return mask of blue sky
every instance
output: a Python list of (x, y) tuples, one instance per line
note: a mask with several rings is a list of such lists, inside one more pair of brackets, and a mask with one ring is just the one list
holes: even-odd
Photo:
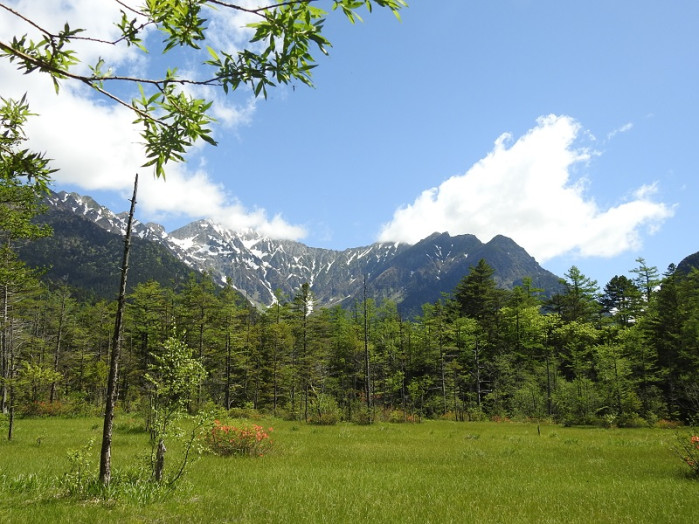
[[(629, 274), (639, 256), (661, 270), (699, 249), (695, 226), (699, 220), (697, 166), (699, 106), (699, 2), (684, 0), (669, 2), (620, 0), (613, 2), (411, 0), (400, 21), (379, 9), (355, 26), (334, 15), (325, 24), (333, 46), (329, 57), (319, 56), (314, 90), (301, 86), (272, 90), (268, 99), (254, 101), (246, 91), (216, 101), (218, 147), (198, 146), (184, 166), (172, 166), (164, 183), (139, 167), (140, 151), (128, 115), (71, 85), (57, 98), (47, 83), (14, 74), (5, 63), (0, 64), (0, 95), (7, 97), (27, 90), (33, 108), (42, 116), (30, 127), (31, 144), (56, 160), (56, 188), (89, 194), (116, 211), (125, 210), (133, 173), (138, 170), (146, 181), (139, 199), (139, 219), (161, 222), (170, 230), (208, 215), (235, 228), (253, 227), (268, 235), (293, 238), (312, 246), (339, 249), (369, 244), (377, 240), (414, 242), (432, 232), (471, 233), (486, 242), (496, 233), (511, 237), (560, 277), (574, 264), (602, 286), (616, 274)], [(74, 0), (41, 12), (48, 24), (66, 14), (59, 10), (72, 4), (93, 32), (109, 31), (109, 17), (99, 10), (113, 8), (115, 3)], [(158, 71), (163, 62), (116, 50), (101, 50), (119, 71)], [(211, 24), (230, 45), (242, 45), (244, 18), (224, 19), (220, 13)], [(0, 34), (18, 34), (28, 30), (0, 12)], [(9, 2), (29, 14), (37, 2)], [(195, 67), (185, 60), (180, 68)]]

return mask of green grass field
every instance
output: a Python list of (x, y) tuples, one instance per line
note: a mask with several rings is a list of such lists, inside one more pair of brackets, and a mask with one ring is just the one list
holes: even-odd
[[(274, 427), (272, 453), (260, 458), (203, 456), (194, 463), (175, 492), (159, 500), (140, 503), (137, 495), (113, 500), (79, 500), (65, 496), (58, 480), (69, 468), (67, 450), (80, 448), (91, 438), (96, 439), (91, 458), (96, 473), (101, 425), (100, 419), (19, 419), (14, 442), (0, 441), (0, 522), (374, 522), (426, 523), (433, 522), (657, 522), (678, 523), (699, 521), (699, 481), (687, 476), (688, 469), (671, 450), (675, 440), (675, 431), (655, 429), (607, 429), (542, 426), (540, 436), (536, 425), (513, 423), (460, 423), (430, 420), (419, 424), (341, 425), (322, 427), (277, 420), (262, 420), (261, 425)], [(116, 423), (113, 465), (117, 473), (143, 460), (149, 450), (147, 433), (134, 430), (139, 423), (121, 418)]]

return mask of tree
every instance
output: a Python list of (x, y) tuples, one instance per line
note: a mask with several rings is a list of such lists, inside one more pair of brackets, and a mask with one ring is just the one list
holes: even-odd
[[(309, 317), (313, 309), (313, 296), (308, 283), (304, 283), (294, 297), (292, 304), (295, 320), (294, 332), (295, 330), (296, 345), (294, 355), (294, 366), (296, 370), (299, 383), (304, 396), (304, 420), (308, 420), (309, 398), (309, 394), (311, 378), (311, 356), (309, 352), (309, 338), (310, 334), (309, 323)], [(294, 390), (292, 388), (292, 411), (296, 411)]]
[(157, 282), (152, 280), (147, 282), (138, 284), (128, 298), (128, 309), (127, 330), (131, 337), (128, 354), (124, 360), (122, 375), (122, 384), (120, 394), (126, 404), (130, 398), (130, 392), (134, 386), (143, 386), (143, 376), (149, 364), (150, 355), (166, 340), (174, 324), (171, 291), (165, 289)]
[(560, 281), (564, 289), (562, 293), (557, 294), (553, 296), (550, 302), (550, 306), (554, 311), (560, 315), (563, 321), (571, 321), (586, 322), (595, 320), (599, 311), (599, 305), (597, 301), (597, 297), (598, 291), (597, 282), (585, 276), (576, 266), (572, 266)]
[[(0, 8), (23, 22), (37, 37), (25, 35), (0, 40), (0, 58), (6, 58), (22, 72), (50, 75), (57, 93), (63, 80), (78, 82), (89, 86), (102, 96), (129, 109), (142, 127), (141, 134), (146, 147), (147, 166), (154, 166), (157, 176), (164, 176), (164, 166), (169, 161), (181, 161), (187, 149), (200, 139), (215, 145), (210, 126), (214, 118), (209, 113), (212, 102), (190, 94), (198, 88), (217, 88), (226, 93), (247, 85), (256, 96), (265, 95), (270, 86), (298, 82), (312, 86), (311, 72), (316, 65), (313, 50), (326, 54), (331, 45), (323, 32), (328, 13), (314, 5), (313, 0), (292, 0), (252, 6), (247, 2), (233, 3), (221, 0), (146, 0), (140, 8), (120, 0), (121, 18), (114, 21), (119, 36), (86, 34), (84, 29), (71, 26), (70, 21), (57, 21), (58, 28), (40, 27), (29, 14), (20, 12), (1, 1)], [(106, 46), (125, 49), (133, 46), (146, 53), (178, 51), (168, 55), (172, 64), (160, 77), (140, 78), (112, 74), (112, 67), (101, 58), (84, 73), (77, 66), (81, 58), (75, 48), (80, 45), (101, 49)], [(258, 20), (250, 26), (254, 32), (246, 46), (238, 50), (214, 49), (205, 14), (216, 15), (214, 10), (244, 12)], [(353, 23), (360, 18), (357, 11), (364, 5), (370, 11), (375, 6), (388, 8), (399, 17), (399, 10), (406, 5), (405, 0), (332, 0), (331, 10), (343, 13)], [(202, 77), (180, 75), (175, 65), (189, 62), (193, 59), (201, 64)], [(138, 87), (139, 95), (130, 102), (117, 95), (124, 84)], [(164, 37), (159, 45), (147, 45), (147, 33), (155, 27)], [(203, 44), (209, 52), (203, 60), (199, 52)]]
[(699, 381), (699, 319), (699, 271), (695, 270), (684, 276), (671, 265), (657, 292), (655, 291), (645, 327), (651, 343), (657, 355), (659, 370), (662, 377), (662, 387), (670, 416), (688, 421), (696, 418), (699, 411), (699, 389), (696, 385)]
[(602, 306), (602, 310), (613, 318), (616, 323), (623, 327), (627, 327), (637, 320), (638, 315), (641, 313), (641, 302), (642, 296), (640, 291), (636, 285), (631, 280), (624, 276), (614, 276), (606, 285), (600, 300)]
[(460, 315), (475, 319), (480, 323), (484, 324), (493, 319), (500, 305), (499, 300), (500, 293), (493, 278), (494, 270), (484, 259), (480, 259), (476, 267), (471, 267), (470, 272), (457, 285), (454, 294), (454, 298), (458, 306)]
[(49, 160), (43, 155), (21, 148), (26, 138), (23, 127), (31, 113), (24, 97), (19, 101), (0, 99), (0, 389), (0, 410), (10, 415), (8, 438), (12, 438), (14, 416), (13, 383), (16, 367), (16, 334), (19, 327), (16, 321), (16, 308), (25, 294), (36, 286), (36, 272), (29, 269), (18, 259), (15, 248), (17, 242), (33, 239), (50, 234), (50, 229), (35, 224), (33, 220), (40, 210), (40, 198), (46, 192), (51, 173), (55, 171), (49, 167)]
[(503, 290), (498, 289), (493, 278), (494, 270), (484, 259), (480, 259), (476, 267), (471, 267), (471, 272), (461, 280), (455, 289), (454, 298), (458, 308), (458, 314), (475, 320), (478, 328), (475, 333), (473, 353), (473, 375), (477, 406), (481, 407), (485, 392), (483, 386), (488, 380), (486, 369), (491, 368), (495, 358), (498, 335), (499, 315), (505, 295)]
[[(192, 347), (196, 348), (199, 360), (205, 363), (204, 354), (205, 342), (211, 334), (213, 316), (217, 308), (214, 283), (206, 274), (200, 280), (192, 273), (181, 295), (179, 321), (179, 327), (183, 329), (185, 342)], [(200, 402), (203, 392), (201, 384), (198, 399)]]
[(121, 276), (117, 307), (112, 342), (107, 389), (100, 460), (99, 479), (102, 484), (108, 486), (111, 480), (111, 450), (113, 422), (118, 393), (118, 378), (123, 329), (123, 319), (125, 307), (127, 276), (129, 264), (129, 255), (131, 239), (131, 229), (136, 202), (138, 176), (136, 174), (130, 211), (128, 217), (124, 243), (124, 249), (121, 270)]
[(192, 356), (192, 350), (185, 344), (176, 338), (171, 337), (164, 344), (161, 351), (152, 355), (152, 362), (145, 377), (152, 387), (152, 401), (151, 406), (153, 423), (153, 451), (151, 456), (152, 460), (154, 479), (158, 482), (162, 482), (164, 473), (166, 448), (165, 442), (175, 418), (195, 396), (198, 384), (205, 378), (206, 372), (200, 361)]
[(636, 268), (630, 271), (636, 275), (634, 282), (638, 288), (642, 291), (645, 302), (648, 303), (653, 293), (660, 283), (659, 273), (657, 267), (653, 266), (647, 266), (644, 258), (637, 258), (636, 262), (640, 265)]

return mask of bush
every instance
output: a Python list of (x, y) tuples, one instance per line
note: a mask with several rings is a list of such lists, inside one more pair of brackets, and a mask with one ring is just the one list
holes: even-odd
[(336, 401), (332, 396), (322, 393), (318, 393), (311, 406), (313, 412), (307, 421), (310, 423), (320, 425), (335, 425), (340, 419), (340, 410)]
[(419, 415), (407, 413), (401, 409), (394, 409), (387, 414), (386, 420), (391, 423), (416, 423), (420, 422)]
[(625, 428), (637, 428), (646, 427), (649, 425), (647, 421), (635, 412), (630, 413), (625, 413), (619, 416), (617, 420), (617, 426)]
[(228, 410), (228, 416), (231, 418), (241, 418), (253, 420), (260, 420), (262, 417), (256, 409), (249, 407), (235, 407)]
[(466, 414), (467, 420), (471, 422), (480, 422), (488, 420), (488, 418), (481, 408), (477, 407), (467, 409)]
[(23, 405), (20, 410), (20, 413), (25, 416), (38, 416), (36, 417), (53, 416), (68, 415), (72, 414), (72, 405), (64, 403), (60, 401), (49, 402), (43, 401), (36, 401)]
[(233, 455), (244, 456), (262, 456), (267, 453), (272, 449), (272, 441), (269, 434), (274, 430), (270, 427), (265, 431), (260, 425), (244, 426), (239, 427), (221, 424), (222, 423), (216, 419), (213, 426), (205, 435), (205, 441), (208, 448), (212, 453), (223, 456), (229, 456)]
[(74, 398), (69, 398), (65, 400), (57, 400), (53, 402), (41, 401), (28, 402), (19, 406), (18, 413), (23, 416), (36, 417), (67, 416), (90, 416), (95, 414), (99, 410), (82, 399), (78, 397)]
[(309, 417), (308, 421), (310, 424), (327, 426), (331, 425), (335, 425), (339, 420), (337, 413), (323, 413), (319, 414), (315, 413)]
[(494, 415), (490, 418), (492, 422), (500, 423), (505, 422), (511, 422), (510, 418), (504, 415)]
[(675, 447), (675, 451), (686, 465), (689, 466), (692, 475), (699, 477), (699, 436), (696, 431), (687, 435), (678, 433), (677, 436), (677, 446)]
[(367, 407), (363, 407), (353, 413), (352, 421), (357, 424), (362, 425), (369, 425), (373, 423), (373, 414)]
[(681, 422), (664, 419), (660, 419), (655, 423), (655, 427), (661, 429), (676, 429), (681, 426)]

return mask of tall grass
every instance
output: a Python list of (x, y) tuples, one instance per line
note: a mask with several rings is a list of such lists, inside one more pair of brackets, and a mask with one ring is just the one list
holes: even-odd
[[(0, 441), (0, 522), (356, 522), (697, 522), (698, 481), (687, 476), (683, 466), (671, 449), (676, 440), (673, 431), (652, 429), (601, 429), (542, 426), (540, 435), (535, 425), (511, 423), (461, 423), (434, 420), (418, 424), (339, 425), (319, 427), (277, 420), (263, 421), (264, 427), (273, 426), (274, 452), (261, 458), (202, 456), (190, 469), (185, 480), (169, 498), (139, 502), (138, 497), (83, 501), (65, 497), (54, 482), (68, 467), (66, 452), (99, 435), (98, 419), (40, 419), (19, 421), (15, 442)], [(114, 444), (114, 465), (117, 470), (132, 464), (148, 452), (148, 436), (123, 421), (118, 421)]]

